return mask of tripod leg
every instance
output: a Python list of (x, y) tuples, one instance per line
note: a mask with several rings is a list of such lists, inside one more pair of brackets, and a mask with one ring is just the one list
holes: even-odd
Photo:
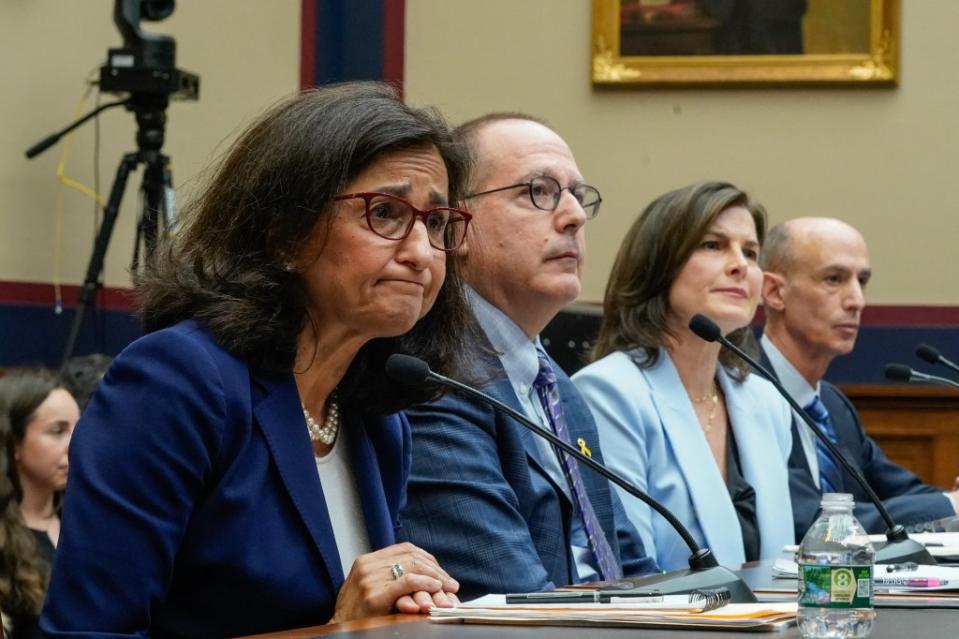
[(139, 268), (139, 260), (141, 239), (147, 264), (152, 259), (162, 228), (169, 232), (175, 218), (175, 202), (168, 156), (157, 153), (148, 153), (144, 159), (145, 167), (141, 187), (142, 210), (138, 226), (138, 233), (131, 269), (135, 273)]
[[(139, 221), (138, 237), (142, 238), (146, 263), (152, 258), (157, 242), (161, 213), (165, 203), (164, 182), (164, 176), (165, 168), (162, 163), (163, 156), (156, 153), (149, 153), (144, 160), (144, 169), (141, 186), (142, 209)], [(139, 240), (132, 265), (133, 273), (139, 269)]]
[(79, 333), (86, 311), (93, 301), (103, 267), (104, 259), (120, 207), (129, 173), (135, 168), (139, 160), (139, 153), (127, 153), (123, 158), (118, 168), (99, 230), (95, 242), (93, 252), (89, 261), (85, 278), (80, 290), (77, 305), (64, 350), (61, 363), (61, 369), (65, 366), (74, 352)]
[(175, 192), (172, 185), (172, 173), (169, 167), (169, 157), (161, 154), (151, 154), (145, 161), (147, 165), (141, 187), (142, 211), (131, 271), (138, 271), (141, 241), (147, 263), (153, 258), (157, 243), (161, 235), (170, 235), (176, 222), (176, 207)]
[(164, 198), (163, 205), (163, 220), (167, 234), (172, 233), (177, 220), (177, 211), (175, 191), (173, 187), (172, 174), (169, 158), (161, 154), (163, 171), (162, 178)]

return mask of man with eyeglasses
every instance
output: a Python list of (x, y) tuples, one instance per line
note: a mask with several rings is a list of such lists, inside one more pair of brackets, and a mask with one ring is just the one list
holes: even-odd
[[(429, 550), (460, 583), (459, 597), (467, 599), (488, 593), (536, 591), (566, 584), (655, 572), (656, 568), (606, 480), (554, 450), (549, 444), (482, 403), (451, 395), (407, 412), (413, 431), (413, 463), (399, 536)], [(456, 131), (475, 161), (472, 188), (466, 199), (472, 219), (461, 253), (469, 303), (482, 333), (469, 355), (476, 364), (475, 376), (486, 391), (602, 462), (593, 416), (569, 380), (543, 349), (538, 334), (561, 309), (578, 297), (585, 246), (583, 225), (599, 212), (600, 192), (585, 183), (571, 151), (562, 138), (538, 119), (522, 114), (497, 113), (464, 123)]]

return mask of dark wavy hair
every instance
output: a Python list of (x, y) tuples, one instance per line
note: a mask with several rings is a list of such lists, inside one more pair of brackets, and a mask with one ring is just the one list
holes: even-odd
[(15, 447), (22, 442), (28, 425), (33, 418), (36, 410), (55, 389), (63, 387), (55, 375), (43, 369), (23, 369), (6, 375), (0, 379), (0, 450), (0, 609), (9, 614), (38, 614), (43, 601), (50, 568), (40, 557), (33, 535), (23, 522), (19, 504), (23, 497), (14, 456)]
[[(670, 312), (669, 295), (674, 281), (717, 216), (729, 207), (742, 206), (749, 211), (754, 221), (759, 242), (763, 242), (767, 223), (765, 209), (732, 184), (724, 182), (702, 182), (672, 191), (657, 198), (647, 206), (628, 231), (617, 254), (607, 286), (604, 299), (604, 314), (599, 336), (593, 350), (593, 357), (597, 359), (617, 350), (639, 349), (643, 352), (637, 363), (645, 367), (654, 366), (667, 336), (675, 337), (668, 324)], [(720, 363), (737, 379), (745, 379), (749, 368), (735, 356), (723, 350), (720, 355)], [(757, 345), (748, 325), (731, 333), (728, 338), (739, 346), (753, 352)]]
[[(469, 157), (436, 110), (404, 106), (394, 88), (382, 83), (355, 82), (310, 89), (278, 104), (253, 123), (230, 148), (194, 202), (184, 211), (183, 226), (136, 281), (141, 315), (146, 331), (154, 331), (193, 317), (208, 326), (220, 345), (260, 370), (276, 373), (292, 370), (298, 336), (311, 320), (300, 275), (284, 267), (305, 247), (318, 224), (331, 224), (331, 201), (355, 178), (384, 155), (400, 151), (435, 147), (444, 161), (449, 180), (449, 201), (454, 205), (462, 200), (469, 177)], [(398, 388), (384, 373), (385, 358), (398, 351), (426, 359), (434, 369), (454, 376), (462, 370), (462, 343), (470, 321), (455, 256), (447, 254), (446, 279), (430, 312), (402, 337), (373, 339), (362, 347), (339, 385), (340, 402), (371, 413), (387, 413), (437, 397), (437, 389)]]

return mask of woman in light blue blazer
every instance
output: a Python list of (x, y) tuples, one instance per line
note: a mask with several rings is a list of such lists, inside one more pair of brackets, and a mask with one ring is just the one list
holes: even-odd
[[(603, 324), (594, 352), (598, 360), (573, 377), (594, 414), (607, 464), (667, 506), (687, 526), (698, 543), (711, 549), (720, 563), (731, 568), (749, 560), (773, 557), (792, 539), (787, 463), (791, 445), (789, 408), (768, 382), (750, 374), (745, 365), (714, 343), (706, 343), (688, 329), (689, 318), (700, 312), (713, 319), (730, 339), (743, 347), (753, 343), (748, 327), (758, 304), (762, 276), (757, 260), (766, 225), (765, 209), (730, 183), (698, 183), (666, 194), (653, 201), (631, 227), (618, 253), (606, 291)], [(622, 500), (649, 553), (667, 571), (687, 567), (690, 551), (676, 532), (646, 505), (623, 493)]]

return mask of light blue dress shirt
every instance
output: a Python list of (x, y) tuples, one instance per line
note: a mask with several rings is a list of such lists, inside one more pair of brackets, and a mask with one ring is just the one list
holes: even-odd
[[(778, 379), (789, 395), (802, 407), (808, 406), (820, 392), (818, 380), (815, 387), (811, 386), (786, 357), (779, 350), (764, 333), (760, 341)], [(816, 448), (816, 439), (814, 435), (800, 417), (795, 416), (800, 440), (814, 482), (818, 489), (820, 483), (818, 458)]]

